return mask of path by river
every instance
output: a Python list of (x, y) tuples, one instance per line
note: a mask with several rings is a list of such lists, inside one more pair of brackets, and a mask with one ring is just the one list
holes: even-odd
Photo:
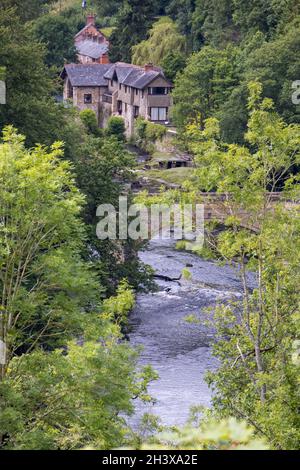
[[(215, 305), (218, 301), (240, 296), (241, 286), (236, 274), (229, 266), (222, 267), (213, 262), (206, 261), (193, 254), (176, 251), (173, 240), (152, 240), (148, 249), (139, 255), (143, 262), (152, 266), (158, 274), (172, 278), (178, 278), (187, 264), (192, 275), (192, 281), (171, 282), (159, 281), (159, 293), (138, 295), (136, 307), (130, 318), (131, 328), (130, 340), (133, 346), (144, 346), (140, 359), (140, 365), (151, 364), (158, 373), (160, 378), (150, 386), (149, 392), (155, 400), (154, 404), (135, 403), (136, 411), (133, 424), (137, 426), (143, 413), (157, 414), (164, 425), (181, 425), (185, 423), (189, 415), (190, 406), (199, 405), (210, 406), (211, 392), (204, 380), (205, 373), (217, 367), (216, 359), (212, 358), (210, 345), (214, 339), (214, 329), (204, 324), (209, 316), (203, 309)], [(184, 318), (191, 314), (196, 315), (199, 320), (197, 324), (188, 324)]]

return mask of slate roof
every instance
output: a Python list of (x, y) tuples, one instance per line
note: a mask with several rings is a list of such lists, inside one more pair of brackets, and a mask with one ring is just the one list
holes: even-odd
[[(149, 85), (152, 81), (158, 77), (166, 78), (165, 77), (162, 70), (158, 68), (146, 72), (143, 67), (122, 63), (118, 63), (114, 64), (72, 64), (66, 65), (61, 75), (63, 79), (67, 73), (73, 87), (74, 86), (108, 86), (107, 80), (111, 80), (116, 75), (119, 83), (131, 87), (142, 90)], [(171, 87), (172, 85), (166, 79), (166, 81)]]
[(109, 47), (107, 43), (102, 43), (102, 44), (95, 42), (91, 40), (84, 40), (76, 45), (77, 51), (79, 54), (90, 57), (96, 59), (98, 59), (106, 53), (108, 52)]
[(82, 87), (87, 86), (107, 86), (107, 80), (104, 76), (112, 66), (111, 64), (69, 64), (65, 65), (64, 69), (61, 75), (63, 79), (67, 73), (72, 86)]
[(122, 63), (116, 63), (111, 67), (105, 75), (105, 78), (111, 80), (114, 76), (116, 74), (119, 83), (135, 88), (140, 89), (144, 89), (148, 85), (155, 79), (159, 77), (165, 78), (163, 71), (159, 68), (146, 72), (143, 67)]

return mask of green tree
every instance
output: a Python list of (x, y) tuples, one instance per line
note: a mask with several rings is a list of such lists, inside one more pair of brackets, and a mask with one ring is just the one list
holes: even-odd
[(62, 68), (65, 62), (75, 62), (76, 58), (76, 53), (74, 43), (74, 37), (77, 31), (76, 25), (62, 16), (54, 14), (50, 14), (42, 16), (35, 21), (32, 28), (32, 31), (34, 39), (44, 44), (47, 50), (45, 57), (45, 61), (48, 66), (55, 66), (58, 68)]
[[(191, 147), (195, 155), (196, 165), (197, 189), (226, 194), (222, 211), (226, 214), (225, 229), (217, 238), (215, 247), (220, 258), (237, 268), (243, 288), (243, 299), (218, 305), (214, 318), (219, 339), (213, 350), (220, 361), (220, 369), (215, 373), (209, 374), (209, 383), (215, 388), (214, 408), (219, 417), (234, 416), (245, 419), (254, 426), (257, 432), (266, 437), (274, 449), (299, 449), (298, 385), (299, 363), (295, 358), (296, 341), (299, 330), (299, 219), (297, 215), (299, 208), (299, 176), (294, 169), (300, 162), (300, 125), (286, 125), (274, 111), (271, 99), (261, 99), (262, 86), (255, 82), (250, 85), (249, 107), (250, 116), (246, 138), (250, 148), (225, 144), (220, 140), (218, 123), (214, 118), (207, 121), (205, 130), (201, 132), (194, 126), (189, 127), (189, 138), (193, 141)], [(256, 272), (256, 279), (253, 286), (248, 274), (249, 270)], [(274, 202), (274, 195), (279, 189), (283, 190), (280, 201)]]
[(195, 45), (201, 46), (202, 43), (206, 43), (212, 45), (217, 48), (222, 48), (230, 42), (235, 42), (240, 39), (239, 29), (233, 22), (232, 13), (233, 15), (233, 9), (232, 0), (196, 0), (195, 5), (195, 10), (192, 17), (192, 33), (193, 37), (198, 38), (197, 42), (194, 40)]
[(139, 65), (143, 65), (147, 63), (152, 63), (156, 65), (161, 65), (166, 57), (171, 53), (183, 56), (186, 48), (185, 45), (185, 38), (180, 34), (176, 25), (170, 18), (164, 17), (154, 23), (149, 33), (149, 38), (132, 48), (133, 53), (132, 58), (133, 63)]
[(200, 120), (200, 124), (203, 125), (204, 120), (217, 112), (222, 104), (228, 96), (236, 83), (234, 60), (235, 55), (233, 50), (229, 49), (224, 51), (217, 50), (207, 45), (199, 52), (192, 55), (189, 59), (183, 73), (178, 75), (175, 82), (175, 88), (173, 92), (174, 102), (173, 116), (177, 125), (181, 127), (193, 119)]
[(40, 146), (30, 151), (25, 150), (23, 137), (18, 135), (10, 126), (4, 133), (4, 141), (0, 149), (0, 201), (1, 221), (0, 244), (1, 256), (0, 260), (1, 310), (1, 340), (6, 346), (6, 360), (1, 369), (3, 378), (7, 371), (8, 363), (17, 351), (25, 351), (39, 345), (58, 345), (75, 332), (81, 331), (81, 309), (87, 307), (96, 300), (95, 293), (96, 280), (84, 265), (79, 256), (84, 234), (83, 226), (79, 218), (84, 199), (75, 186), (69, 163), (58, 161), (62, 155), (61, 144), (55, 144), (49, 152)]
[(33, 20), (37, 18), (43, 14), (47, 13), (49, 8), (51, 4), (57, 0), (27, 0), (25, 9), (24, 1), (20, 0), (1, 0), (1, 8), (7, 8), (14, 7), (16, 14), (20, 17), (22, 21), (29, 21)]
[(0, 394), (0, 447), (6, 449), (79, 449), (90, 445), (102, 450), (124, 444), (124, 437), (127, 428), (124, 416), (133, 412), (132, 398), (137, 396), (148, 401), (147, 384), (155, 375), (150, 368), (135, 374), (136, 354), (125, 343), (121, 344), (121, 326), (126, 320), (127, 313), (134, 306), (134, 294), (126, 282), (120, 285), (116, 296), (100, 304), (101, 288), (90, 263), (84, 262), (81, 256), (85, 239), (85, 230), (80, 217), (84, 199), (75, 185), (70, 164), (62, 159), (62, 144), (56, 143), (48, 150), (41, 146), (26, 151), (23, 138), (11, 126), (4, 131), (3, 142), (0, 146), (0, 277), (0, 325), (1, 359)]
[(44, 63), (44, 50), (42, 46), (33, 40), (31, 36), (12, 9), (6, 10), (0, 8), (0, 48), (1, 66), (6, 67), (7, 104), (0, 107), (0, 129), (9, 124), (13, 125), (26, 135), (28, 145), (32, 146), (39, 142), (50, 145), (55, 139), (58, 129), (62, 127), (63, 115), (62, 108), (56, 105), (51, 96), (55, 91), (53, 78)]
[(80, 112), (80, 118), (86, 129), (88, 133), (89, 133), (97, 137), (101, 136), (103, 131), (99, 128), (98, 124), (97, 117), (94, 111), (90, 109), (86, 109)]
[(185, 54), (183, 54), (179, 52), (170, 52), (162, 59), (161, 64), (162, 67), (165, 75), (169, 80), (173, 82), (176, 78), (177, 74), (182, 71), (185, 68), (186, 64), (186, 59), (187, 61)]
[(123, 143), (126, 139), (125, 134), (125, 123), (123, 118), (121, 117), (115, 116), (111, 116), (108, 121), (107, 125), (106, 134), (109, 136), (114, 136), (118, 140)]
[(192, 32), (192, 22), (193, 14), (195, 7), (195, 0), (171, 0), (166, 9), (167, 14), (171, 16), (176, 22), (179, 28), (181, 34), (186, 37), (187, 41), (188, 49), (191, 51), (195, 50), (194, 43), (199, 41), (199, 37), (193, 37)]
[(260, 31), (272, 35), (279, 24), (286, 24), (300, 13), (299, 6), (299, 2), (296, 0), (288, 0), (283, 2), (282, 0), (274, 0), (267, 2), (260, 0), (253, 0), (249, 1), (241, 0), (233, 0), (234, 14), (234, 21), (241, 29), (244, 34), (246, 34), (252, 30)]
[(130, 63), (132, 54), (132, 47), (136, 45), (146, 38), (149, 29), (153, 22), (158, 10), (157, 2), (148, 0), (125, 0), (116, 18), (115, 28), (110, 38), (111, 45), (110, 52), (111, 62), (122, 61)]

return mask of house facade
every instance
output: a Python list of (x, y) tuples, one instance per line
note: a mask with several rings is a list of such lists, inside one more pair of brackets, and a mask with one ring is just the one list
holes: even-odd
[(77, 51), (77, 58), (79, 63), (85, 64), (96, 63), (100, 63), (103, 56), (107, 57), (109, 48), (109, 41), (102, 32), (97, 29), (96, 24), (96, 15), (88, 15), (86, 20), (86, 24), (84, 28), (76, 34), (75, 39), (75, 47)]
[(110, 116), (120, 116), (124, 119), (127, 137), (133, 136), (135, 120), (139, 116), (151, 122), (164, 124), (168, 122), (172, 103), (171, 93), (172, 85), (165, 77), (161, 69), (149, 64), (144, 67), (123, 63), (109, 64), (102, 58), (102, 63), (86, 64), (72, 64), (66, 65), (62, 73), (64, 81), (64, 100), (73, 100), (73, 105), (81, 110), (86, 109), (92, 109), (96, 114), (100, 127), (105, 127)]

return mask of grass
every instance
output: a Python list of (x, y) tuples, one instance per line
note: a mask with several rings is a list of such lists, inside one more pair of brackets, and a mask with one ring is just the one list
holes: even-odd
[(187, 167), (183, 167), (181, 168), (176, 168), (165, 170), (150, 170), (144, 173), (144, 177), (145, 176), (151, 179), (158, 180), (162, 180), (168, 183), (181, 185), (188, 179), (192, 177), (195, 168)]

